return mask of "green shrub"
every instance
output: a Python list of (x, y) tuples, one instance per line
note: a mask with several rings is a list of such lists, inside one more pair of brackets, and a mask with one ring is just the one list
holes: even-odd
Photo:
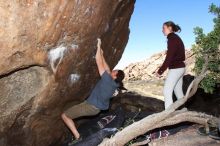
[(215, 89), (216, 84), (220, 82), (220, 8), (213, 4), (209, 7), (209, 12), (215, 15), (215, 18), (213, 19), (214, 25), (213, 30), (207, 34), (204, 34), (203, 29), (199, 27), (194, 28), (194, 33), (196, 36), (196, 43), (192, 48), (193, 53), (194, 51), (196, 61), (195, 63), (194, 72), (198, 75), (201, 71), (203, 67), (205, 61), (203, 56), (207, 55), (209, 60), (208, 65), (208, 73), (206, 77), (201, 81), (200, 85), (201, 89), (202, 87), (206, 93), (213, 93)]

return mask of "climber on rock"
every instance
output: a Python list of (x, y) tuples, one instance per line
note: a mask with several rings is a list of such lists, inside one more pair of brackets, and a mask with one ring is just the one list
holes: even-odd
[(80, 137), (80, 135), (76, 128), (74, 121), (71, 119), (74, 119), (85, 116), (92, 116), (96, 115), (102, 110), (107, 110), (109, 107), (110, 100), (113, 96), (116, 90), (121, 90), (125, 89), (123, 86), (122, 80), (124, 79), (124, 72), (121, 70), (115, 70), (111, 71), (105, 59), (103, 54), (103, 50), (101, 48), (101, 41), (102, 40), (98, 39), (96, 55), (96, 62), (101, 79), (98, 82), (88, 98), (83, 102), (70, 108), (63, 112), (61, 116), (64, 122), (71, 131), (74, 136), (76, 140), (74, 141), (77, 141)]

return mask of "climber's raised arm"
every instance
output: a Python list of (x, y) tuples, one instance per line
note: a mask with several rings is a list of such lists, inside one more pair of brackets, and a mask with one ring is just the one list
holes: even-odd
[(102, 75), (105, 71), (103, 60), (103, 56), (102, 58), (103, 54), (103, 52), (101, 48), (101, 41), (102, 40), (98, 39), (97, 48), (96, 56), (95, 59), (96, 57), (96, 62), (100, 76), (102, 76)]
[[(112, 73), (111, 72), (110, 68), (106, 61), (104, 57), (104, 53), (100, 54), (102, 55), (102, 57), (104, 68), (108, 73)], [(103, 52), (102, 50), (101, 52)]]

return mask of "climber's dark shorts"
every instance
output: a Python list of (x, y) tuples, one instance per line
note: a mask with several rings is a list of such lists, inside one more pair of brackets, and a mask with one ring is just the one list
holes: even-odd
[(90, 116), (97, 115), (100, 111), (100, 109), (99, 109), (93, 105), (92, 105), (88, 103), (86, 102), (88, 101), (85, 101), (77, 105), (75, 105), (71, 107), (65, 111), (64, 112), (69, 118), (74, 119), (79, 118), (77, 117)]

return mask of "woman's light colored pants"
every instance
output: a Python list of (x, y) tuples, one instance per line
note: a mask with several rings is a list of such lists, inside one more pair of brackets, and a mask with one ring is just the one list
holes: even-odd
[(173, 102), (173, 97), (172, 99), (173, 92), (173, 90), (177, 98), (177, 100), (185, 96), (184, 95), (182, 88), (183, 82), (183, 78), (185, 71), (185, 66), (184, 68), (170, 69), (169, 70), (167, 77), (165, 81), (165, 83), (164, 87), (163, 92), (165, 99), (165, 109), (167, 109)]

